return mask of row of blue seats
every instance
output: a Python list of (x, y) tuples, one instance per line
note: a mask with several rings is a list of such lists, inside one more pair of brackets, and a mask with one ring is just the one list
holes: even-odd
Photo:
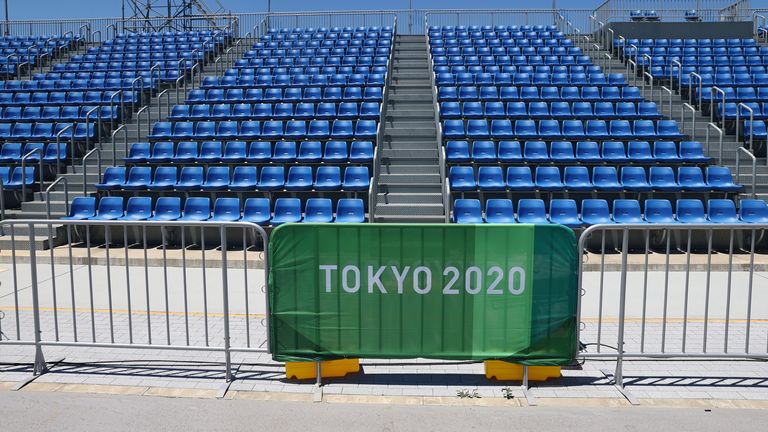
[(342, 102), (338, 104), (333, 102), (309, 103), (279, 103), (273, 104), (265, 103), (249, 104), (245, 103), (237, 104), (215, 104), (175, 105), (167, 118), (174, 121), (195, 120), (249, 119), (262, 120), (274, 119), (278, 120), (301, 119), (379, 119), (381, 112), (381, 104), (377, 102)]
[(60, 219), (67, 220), (101, 220), (196, 221), (241, 221), (254, 223), (265, 226), (276, 226), (288, 222), (339, 223), (361, 223), (365, 221), (364, 202), (360, 199), (345, 198), (337, 200), (335, 216), (332, 201), (326, 198), (311, 198), (306, 201), (303, 216), (301, 209), (301, 201), (297, 198), (279, 198), (275, 200), (274, 208), (270, 208), (270, 198), (248, 198), (244, 201), (241, 215), (241, 206), (239, 198), (216, 198), (211, 215), (210, 197), (190, 197), (185, 200), (182, 213), (181, 197), (158, 197), (152, 212), (152, 197), (130, 197), (124, 207), (123, 197), (103, 197), (97, 202), (95, 197), (78, 197), (73, 200), (69, 215)]
[(457, 85), (462, 86), (483, 85), (538, 85), (579, 86), (583, 85), (600, 86), (608, 85), (615, 86), (626, 86), (627, 82), (624, 75), (620, 73), (612, 73), (607, 76), (602, 73), (593, 73), (589, 75), (585, 73), (535, 73), (531, 74), (525, 73), (508, 74), (504, 73), (493, 74), (489, 73), (481, 73), (477, 74), (465, 73), (456, 74), (440, 72), (436, 74), (435, 81), (438, 86), (448, 86)]
[(238, 87), (246, 88), (261, 87), (297, 87), (320, 86), (383, 86), (385, 83), (385, 74), (354, 74), (350, 75), (340, 74), (328, 75), (322, 74), (312, 75), (304, 74), (294, 75), (283, 74), (279, 75), (249, 75), (214, 77), (205, 77), (202, 88), (210, 88), (223, 87), (227, 88)]
[[(558, 73), (574, 74), (575, 73), (585, 73), (588, 75), (594, 73), (603, 73), (603, 68), (597, 65), (538, 65), (534, 66), (528, 65), (506, 65), (502, 66), (492, 65), (453, 66), (443, 65), (437, 65), (432, 69), (437, 73), (449, 73), (453, 74), (468, 73), (472, 74), (489, 73), (496, 75), (500, 73), (510, 74), (521, 73), (526, 73), (530, 74), (537, 73), (547, 73), (551, 74)], [(506, 79), (503, 75), (502, 77), (495, 77), (495, 80)]]
[(544, 224), (549, 223), (565, 225), (575, 229), (600, 224), (674, 224), (678, 223), (693, 224), (724, 223), (728, 224), (749, 223), (764, 224), (768, 222), (768, 208), (763, 200), (744, 199), (740, 201), (738, 214), (734, 201), (726, 199), (711, 199), (707, 201), (706, 214), (703, 201), (695, 199), (680, 199), (675, 202), (675, 212), (670, 201), (663, 199), (645, 199), (643, 211), (638, 200), (618, 199), (613, 201), (613, 210), (609, 210), (608, 202), (601, 199), (589, 199), (582, 201), (580, 214), (575, 200), (563, 199), (554, 199), (549, 202), (549, 213), (547, 214), (544, 201), (539, 199), (521, 199), (518, 203), (516, 216), (511, 199), (488, 199), (483, 213), (480, 201), (473, 199), (459, 199), (454, 202), (453, 221), (457, 223), (471, 224), (488, 223), (521, 223)]
[(597, 139), (641, 140), (682, 139), (676, 120), (659, 120), (655, 122), (651, 120), (612, 120), (608, 123), (604, 120), (565, 120), (561, 121), (552, 119), (538, 120), (538, 126), (536, 120), (519, 120), (513, 121), (496, 119), (489, 122), (483, 119), (472, 119), (466, 120), (442, 120), (442, 136), (449, 139), (478, 138), (492, 138), (497, 139), (520, 138), (563, 139), (577, 140), (585, 138)]
[(586, 101), (574, 102), (561, 101), (557, 102), (508, 102), (493, 101), (484, 103), (478, 102), (441, 102), (439, 108), (441, 118), (447, 119), (466, 118), (464, 119), (478, 118), (501, 119), (505, 118), (514, 119), (524, 119), (528, 118), (539, 119), (577, 119), (581, 120), (596, 119), (661, 119), (662, 115), (658, 111), (656, 103), (652, 102), (617, 102), (590, 102)]
[[(169, 122), (156, 122), (148, 138), (153, 141), (160, 140), (173, 140), (188, 139), (197, 140), (218, 138), (279, 140), (284, 139), (363, 138), (376, 138), (378, 131), (378, 122), (374, 120), (346, 120), (336, 120), (332, 122), (325, 120), (312, 120), (308, 122), (303, 120), (291, 120), (287, 121), (271, 120), (262, 122), (258, 121), (223, 121), (219, 122), (211, 121), (192, 122), (186, 121), (173, 123)], [(3, 132), (0, 128), (0, 138)]]
[(154, 87), (159, 76), (156, 72), (153, 80), (147, 77), (146, 81), (142, 75), (143, 82), (139, 83), (135, 83), (136, 75), (127, 78), (91, 79), (34, 80), (25, 81), (18, 87), (6, 84), (5, 88), (2, 88), (2, 83), (0, 83), (0, 91), (7, 92), (14, 92), (22, 90), (107, 90), (122, 90), (129, 91), (134, 89), (139, 91), (142, 86), (146, 89)]
[[(16, 90), (37, 85), (39, 88), (48, 84), (45, 83), (54, 82), (64, 85), (63, 81), (86, 80), (95, 80), (134, 79), (141, 77), (145, 87), (152, 87), (159, 75), (156, 71), (80, 71), (76, 72), (57, 72), (35, 73), (31, 82), (27, 80), (18, 82), (18, 84), (8, 81), (5, 82), (5, 89)], [(31, 84), (36, 81), (40, 84)]]
[(440, 86), (438, 90), (438, 101), (442, 102), (451, 101), (516, 101), (520, 100), (535, 101), (541, 100), (546, 101), (607, 101), (611, 102), (628, 101), (644, 101), (638, 87), (629, 86), (620, 88), (615, 86), (607, 86), (600, 88), (596, 86), (565, 86), (561, 87), (553, 86), (540, 87), (532, 86), (517, 87), (511, 86), (483, 86), (479, 88), (474, 86)]
[(508, 49), (521, 48), (540, 48), (545, 47), (554, 48), (558, 47), (575, 48), (573, 41), (570, 39), (553, 37), (512, 38), (496, 38), (470, 39), (448, 38), (429, 38), (430, 50), (443, 48), (447, 50), (453, 48), (473, 48), (477, 49), (486, 48), (504, 48)]
[(554, 56), (519, 56), (497, 56), (468, 57), (454, 56), (450, 57), (442, 56), (436, 56), (432, 58), (433, 65), (466, 66), (471, 66), (480, 65), (484, 66), (493, 65), (499, 66), (516, 65), (530, 65), (532, 66), (545, 65), (553, 66), (562, 65), (568, 66), (573, 65), (581, 65), (583, 66), (592, 65), (592, 61), (590, 57), (586, 55), (572, 56), (574, 55)]
[(133, 62), (147, 61), (156, 62), (164, 62), (194, 59), (195, 55), (190, 50), (182, 51), (177, 51), (146, 52), (123, 52), (107, 54), (91, 54), (71, 56), (68, 61), (69, 64), (88, 63), (94, 63)]
[(96, 127), (95, 122), (88, 124), (82, 123), (60, 122), (18, 122), (16, 123), (0, 123), (0, 140), (6, 141), (11, 140), (36, 141), (43, 140), (55, 140), (58, 134), (61, 133), (61, 139), (66, 140), (72, 138), (76, 141), (84, 141), (87, 139), (93, 140), (96, 135)]
[(119, 91), (108, 90), (102, 91), (98, 90), (86, 91), (42, 91), (38, 90), (34, 91), (23, 90), (21, 91), (4, 92), (0, 91), (0, 106), (25, 106), (34, 105), (38, 106), (53, 105), (73, 105), (96, 104), (104, 103), (108, 104), (112, 101), (118, 104), (121, 102), (126, 103), (130, 103), (139, 101), (140, 96), (138, 92), (127, 91), (117, 90)]
[[(699, 82), (704, 86), (711, 86), (715, 85), (719, 86), (740, 87), (756, 87), (768, 85), (768, 74), (764, 73), (753, 73), (749, 72), (743, 73), (718, 73), (714, 75), (707, 73), (699, 72), (700, 77), (692, 78), (689, 73), (696, 71), (688, 72), (686, 77), (678, 81), (673, 70), (673, 82), (678, 82), (682, 85), (687, 86), (692, 83), (698, 86)], [(669, 78), (669, 74), (668, 69), (663, 68), (660, 73), (656, 67), (652, 67), (650, 72), (664, 78)]]
[(751, 115), (756, 119), (764, 119), (768, 118), (768, 102), (759, 103), (755, 102), (743, 102), (746, 107), (735, 102), (728, 102), (724, 105), (719, 102), (713, 110), (716, 118), (731, 120), (735, 120), (737, 116), (741, 119), (749, 119)]
[(178, 61), (133, 61), (111, 62), (98, 62), (55, 64), (51, 72), (72, 72), (109, 71), (148, 71), (152, 69), (159, 69), (159, 74), (163, 77), (171, 77), (174, 73), (179, 76), (179, 71), (190, 71), (196, 62), (189, 60), (182, 60)]
[[(171, 142), (162, 141), (152, 144), (145, 142), (134, 143), (130, 146), (128, 154), (124, 161), (128, 163), (176, 163), (180, 164), (197, 163), (207, 164), (214, 163), (236, 163), (240, 162), (259, 163), (317, 163), (321, 162), (333, 164), (346, 163), (371, 163), (374, 155), (373, 143), (369, 141), (352, 141), (351, 144), (344, 141), (329, 141), (323, 145), (320, 141), (304, 141), (299, 144), (298, 153), (296, 141), (279, 141), (274, 143), (263, 141), (250, 142), (232, 141), (224, 143), (217, 141), (205, 141), (200, 144), (194, 141), (181, 141), (175, 145)], [(5, 152), (5, 146), (0, 151), (0, 162)]]
[(95, 185), (98, 191), (135, 190), (228, 191), (342, 191), (363, 192), (369, 190), (370, 178), (368, 167), (362, 166), (350, 166), (345, 168), (343, 177), (339, 166), (317, 166), (313, 177), (313, 166), (290, 166), (286, 175), (284, 166), (265, 166), (258, 170), (256, 166), (239, 165), (232, 168), (228, 166), (209, 166), (206, 171), (202, 166), (186, 166), (179, 169), (175, 166), (162, 166), (154, 168), (154, 174), (151, 166), (135, 166), (128, 170), (123, 166), (108, 167), (104, 172), (101, 182)]
[(753, 122), (748, 120), (743, 122), (743, 126), (741, 129), (741, 138), (748, 142), (750, 136), (752, 136), (754, 140), (764, 141), (768, 140), (768, 129), (766, 126), (766, 122), (762, 121), (755, 121)]
[(36, 166), (27, 166), (23, 169), (19, 165), (18, 167), (0, 166), (0, 181), (2, 181), (2, 187), (6, 190), (11, 190), (13, 191), (20, 190), (24, 187), (31, 187), (35, 185), (38, 172)]
[(321, 31), (309, 31), (293, 34), (268, 33), (262, 36), (259, 43), (267, 43), (283, 41), (343, 41), (377, 39), (391, 39), (393, 35), (393, 30), (378, 29), (374, 30), (368, 29), (363, 30), (344, 30), (337, 32), (329, 31), (325, 32)]
[(213, 45), (209, 43), (203, 45), (201, 40), (190, 42), (179, 42), (175, 40), (167, 40), (169, 41), (151, 42), (143, 42), (129, 43), (118, 45), (103, 45), (95, 47), (91, 47), (86, 50), (86, 54), (73, 56), (70, 58), (77, 59), (88, 59), (88, 56), (94, 56), (124, 53), (133, 53), (137, 52), (142, 53), (165, 52), (185, 52), (193, 51), (194, 49), (210, 51), (216, 50)]
[(714, 67), (737, 66), (765, 66), (768, 62), (768, 55), (764, 56), (757, 55), (743, 56), (734, 56), (723, 55), (719, 56), (657, 56), (650, 58), (646, 57), (642, 60), (638, 61), (640, 67), (646, 67), (668, 65), (672, 65), (676, 62), (686, 66), (710, 66)]
[(66, 142), (57, 144), (53, 143), (48, 144), (42, 143), (27, 143), (22, 145), (21, 143), (5, 142), (0, 149), (0, 164), (21, 164), (23, 156), (27, 156), (26, 160), (28, 164), (38, 162), (42, 158), (43, 163), (57, 163), (62, 161), (66, 161), (68, 157), (67, 152), (68, 146)]
[(289, 28), (285, 27), (281, 28), (269, 28), (266, 33), (267, 36), (274, 37), (277, 35), (285, 35), (283, 36), (294, 35), (335, 33), (368, 32), (393, 32), (393, 26), (364, 26), (352, 27), (348, 26), (340, 27), (335, 26), (330, 28), (324, 27), (315, 28), (313, 27), (301, 27)]
[(67, 35), (6, 35), (0, 36), (0, 46), (20, 46), (24, 47), (35, 46), (39, 46), (47, 44), (55, 46), (67, 46), (82, 41), (82, 37), (69, 34)]
[(522, 55), (526, 56), (537, 55), (547, 56), (548, 55), (555, 55), (559, 56), (568, 55), (578, 55), (582, 54), (581, 48), (574, 46), (553, 45), (551, 46), (541, 46), (537, 47), (531, 46), (519, 46), (507, 47), (503, 46), (487, 47), (438, 47), (434, 46), (429, 50), (433, 56), (445, 56), (449, 57), (456, 56), (485, 56), (489, 55), (498, 56), (515, 56)]
[[(356, 35), (361, 36), (363, 34), (351, 34), (345, 38), (341, 38), (330, 35), (315, 34), (310, 38), (293, 40), (290, 47), (300, 47), (308, 45), (312, 46), (310, 42), (318, 42), (318, 47), (325, 48), (331, 48), (352, 46), (353, 47), (391, 47), (392, 43), (392, 34), (388, 33), (376, 34), (378, 33), (368, 33), (362, 37), (355, 38)], [(251, 48), (260, 49), (264, 48), (271, 49), (285, 49), (287, 44), (280, 45), (280, 41), (262, 37), (262, 42), (255, 43)]]
[(278, 58), (274, 57), (268, 58), (261, 58), (261, 57), (246, 59), (242, 59), (239, 64), (251, 67), (260, 67), (264, 66), (271, 67), (286, 67), (333, 66), (340, 67), (344, 66), (353, 67), (358, 66), (362, 67), (381, 66), (386, 66), (389, 58), (388, 56), (377, 56), (373, 57), (367, 56), (346, 56), (342, 57), (336, 56), (330, 56), (328, 57), (300, 57), (296, 58), (288, 57)]
[(170, 31), (158, 32), (160, 31), (148, 32), (144, 31), (140, 32), (120, 33), (115, 36), (115, 38), (104, 42), (104, 44), (113, 45), (128, 43), (132, 41), (147, 39), (151, 41), (162, 40), (176, 40), (186, 38), (205, 38), (231, 36), (231, 31), (223, 30), (185, 30), (181, 31)]
[(366, 66), (339, 66), (313, 66), (305, 67), (301, 66), (283, 67), (277, 67), (268, 66), (264, 67), (252, 67), (232, 68), (226, 69), (223, 76), (236, 76), (243, 75), (248, 76), (252, 75), (257, 76), (266, 75), (271, 76), (287, 74), (288, 75), (300, 75), (304, 74), (312, 76), (317, 75), (361, 75), (378, 74), (385, 75), (387, 72), (387, 66), (374, 66), (370, 67)]
[[(715, 80), (714, 76), (720, 74), (733, 74), (733, 83), (746, 84), (747, 78), (743, 75), (749, 75), (753, 84), (759, 86), (768, 84), (766, 81), (766, 66), (719, 66), (715, 67), (711, 66), (692, 66), (686, 65), (681, 68), (676, 65), (672, 66), (662, 66), (660, 71), (655, 67), (650, 68), (650, 72), (656, 78), (667, 80), (671, 77), (672, 83), (678, 86), (682, 86), (684, 91), (688, 90), (687, 88), (693, 81), (697, 85), (701, 81), (703, 85), (715, 85)], [(700, 75), (702, 78), (690, 76), (694, 72)]]
[(112, 107), (104, 105), (100, 105), (96, 111), (89, 115), (87, 114), (98, 106), (91, 105), (80, 106), (76, 105), (50, 105), (46, 106), (10, 106), (4, 108), (0, 107), (0, 122), (33, 122), (46, 121), (85, 122), (87, 117), (94, 124), (100, 118), (102, 122), (121, 119), (120, 107), (116, 106)]
[(718, 87), (722, 92), (714, 90), (714, 88), (705, 86), (700, 93), (698, 87), (694, 88), (693, 94), (691, 96), (696, 103), (704, 103), (709, 104), (710, 101), (719, 102), (723, 101), (723, 99), (727, 102), (763, 102), (768, 101), (768, 86), (762, 87)]
[[(271, 42), (258, 42), (252, 45), (250, 51), (256, 52), (248, 54), (248, 59), (257, 58), (260, 52), (268, 50), (272, 52), (279, 50), (289, 51), (290, 50), (301, 50), (301, 52), (310, 52), (308, 50), (331, 50), (344, 49), (346, 54), (348, 49), (359, 49), (361, 53), (365, 52), (370, 54), (371, 50), (374, 54), (384, 55), (388, 55), (391, 50), (391, 43), (387, 44), (386, 42), (382, 44), (370, 42), (366, 44), (362, 39), (355, 39), (351, 40), (302, 40)], [(379, 40), (386, 41), (390, 41), (390, 37), (383, 37)]]
[(248, 50), (243, 55), (244, 59), (261, 58), (265, 59), (274, 58), (298, 58), (329, 57), (339, 57), (343, 58), (350, 57), (389, 57), (391, 52), (391, 48), (387, 42), (382, 45), (370, 46), (354, 46), (307, 48), (297, 48), (281, 49), (263, 48)]
[(640, 47), (729, 47), (745, 47), (757, 45), (755, 39), (749, 38), (740, 39), (736, 38), (727, 39), (721, 38), (712, 39), (708, 38), (702, 38), (698, 39), (692, 38), (681, 39), (677, 38), (670, 39), (662, 38), (657, 39), (649, 38), (640, 39), (634, 38), (626, 39), (614, 39), (614, 47), (627, 49), (631, 49), (631, 44)]
[(640, 47), (637, 51), (638, 55), (635, 56), (635, 50), (630, 48), (630, 56), (641, 58), (645, 55), (653, 57), (660, 56), (664, 57), (677, 56), (743, 56), (757, 55), (760, 56), (768, 55), (768, 47), (748, 46), (750, 47), (717, 47), (713, 48), (707, 47), (698, 48), (690, 47), (683, 48), (679, 47), (665, 48), (667, 47), (647, 48)]
[(734, 183), (730, 170), (726, 167), (709, 166), (706, 170), (706, 180), (700, 168), (680, 166), (676, 168), (652, 166), (646, 175), (646, 168), (635, 166), (622, 166), (620, 177), (616, 168), (612, 166), (596, 166), (592, 168), (592, 178), (586, 166), (567, 166), (562, 169), (556, 166), (536, 166), (534, 177), (530, 166), (507, 166), (506, 179), (501, 166), (479, 166), (476, 171), (472, 166), (451, 166), (449, 173), (450, 188), (453, 192), (476, 191), (596, 191), (600, 192), (613, 191), (646, 192), (654, 191), (677, 192), (739, 192), (743, 189), (741, 185)]
[(525, 31), (523, 32), (534, 31), (536, 32), (545, 31), (553, 32), (558, 30), (557, 25), (521, 25), (496, 25), (492, 26), (486, 25), (482, 26), (474, 25), (467, 26), (463, 25), (456, 26), (448, 25), (439, 26), (433, 25), (428, 28), (429, 33), (438, 31), (442, 32), (459, 31), (477, 31), (488, 32), (493, 31), (497, 32), (502, 31)]
[(324, 102), (339, 102), (343, 101), (352, 102), (366, 101), (373, 102), (381, 102), (383, 98), (383, 87), (377, 86), (370, 87), (347, 87), (343, 89), (339, 87), (312, 87), (264, 88), (253, 88), (243, 89), (237, 88), (225, 89), (195, 89), (188, 92), (185, 100), (186, 104), (203, 103), (213, 103), (224, 102), (228, 103), (255, 102)]
[(576, 143), (576, 152), (571, 141), (553, 141), (548, 147), (545, 141), (526, 141), (523, 146), (517, 141), (501, 141), (497, 144), (492, 141), (474, 141), (470, 147), (468, 141), (448, 141), (445, 146), (445, 156), (448, 163), (474, 162), (479, 163), (549, 163), (553, 163), (614, 164), (637, 163), (642, 164), (665, 163), (708, 163), (711, 159), (704, 155), (701, 143), (696, 141), (683, 141), (678, 145), (671, 141), (657, 141), (653, 143), (653, 149), (648, 141), (629, 141), (627, 145), (619, 141), (604, 141), (600, 147), (596, 141), (580, 141)]

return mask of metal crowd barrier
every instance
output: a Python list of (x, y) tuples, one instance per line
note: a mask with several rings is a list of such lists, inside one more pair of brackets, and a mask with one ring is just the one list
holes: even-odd
[(768, 292), (763, 276), (755, 274), (765, 272), (765, 263), (755, 264), (756, 253), (766, 251), (768, 224), (687, 224), (651, 225), (633, 224), (629, 225), (597, 225), (587, 228), (581, 235), (578, 246), (583, 255), (579, 273), (580, 302), (578, 307), (580, 324), (578, 335), (581, 345), (577, 358), (585, 359), (616, 360), (616, 370), (612, 373), (616, 385), (624, 391), (623, 362), (627, 359), (673, 359), (688, 358), (711, 359), (768, 359)]
[[(33, 378), (49, 370), (43, 350), (47, 347), (87, 347), (218, 352), (223, 355), (227, 383), (233, 379), (231, 352), (268, 352), (267, 325), (266, 276), (261, 284), (253, 273), (259, 260), (266, 274), (268, 270), (267, 254), (268, 236), (263, 227), (247, 222), (175, 221), (167, 222), (123, 221), (7, 220), (0, 223), (11, 240), (10, 258), (13, 304), (5, 307), (4, 338), (0, 344), (35, 346)], [(68, 244), (48, 251), (37, 251), (36, 234), (52, 238), (52, 230), (66, 231)], [(41, 323), (41, 314), (45, 314), (45, 324)]]

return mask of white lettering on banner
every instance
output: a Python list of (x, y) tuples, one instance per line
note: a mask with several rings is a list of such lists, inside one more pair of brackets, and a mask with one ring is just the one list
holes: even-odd
[(381, 274), (386, 270), (386, 266), (380, 266), (376, 272), (377, 273), (373, 273), (373, 266), (368, 266), (368, 292), (373, 294), (373, 286), (376, 285), (381, 293), (386, 294), (387, 292), (382, 284), (380, 280)]
[(331, 272), (337, 270), (338, 266), (334, 265), (320, 265), (319, 267), (321, 271), (325, 271), (325, 292), (329, 293), (332, 292), (331, 289), (331, 281), (332, 277)]
[[(342, 286), (345, 291), (351, 293), (355, 293), (359, 290), (360, 286), (360, 272), (357, 267), (352, 265), (348, 265), (343, 268), (342, 273)], [(354, 274), (354, 284), (350, 286), (349, 283), (348, 275), (350, 272)]]
[[(461, 295), (461, 286), (459, 281), (463, 280), (465, 293), (471, 295), (502, 295), (507, 294), (516, 296), (525, 293), (526, 273), (523, 267), (513, 267), (505, 272), (503, 268), (498, 266), (493, 266), (485, 270), (479, 266), (470, 266), (463, 270), (453, 266), (443, 268), (442, 274), (445, 284), (441, 291), (442, 295)], [(367, 293), (372, 294), (387, 294), (394, 291), (388, 291), (381, 278), (394, 277), (397, 285), (397, 294), (403, 294), (409, 284), (415, 293), (422, 295), (429, 294), (432, 290), (432, 277), (433, 269), (426, 266), (416, 266), (411, 273), (411, 266), (376, 266), (370, 265), (366, 267), (367, 273)], [(341, 270), (341, 288), (344, 292), (353, 294), (360, 292), (361, 284), (361, 268), (355, 265), (344, 265)], [(334, 273), (339, 270), (339, 266), (335, 264), (319, 265), (319, 270), (324, 273), (325, 293), (331, 293), (339, 288)], [(507, 291), (503, 290), (503, 284), (506, 276)], [(410, 277), (412, 281), (406, 281)]]

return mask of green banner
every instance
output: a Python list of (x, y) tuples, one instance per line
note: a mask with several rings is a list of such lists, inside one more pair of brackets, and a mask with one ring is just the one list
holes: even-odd
[(560, 225), (360, 224), (302, 224), (281, 225), (273, 231), (269, 243), (269, 294), (271, 350), (276, 361), (313, 361), (343, 358), (422, 358), (475, 360), (500, 359), (531, 365), (562, 365), (571, 362), (575, 352), (578, 254), (574, 232)]

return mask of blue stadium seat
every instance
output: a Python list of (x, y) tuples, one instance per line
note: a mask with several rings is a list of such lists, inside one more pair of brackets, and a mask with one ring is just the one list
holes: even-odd
[(537, 189), (547, 191), (553, 191), (562, 190), (564, 186), (561, 180), (559, 168), (550, 166), (540, 166), (536, 168), (535, 180)]
[[(210, 218), (210, 197), (190, 197), (185, 200), (183, 215), (179, 220), (186, 221), (204, 221)], [(202, 167), (200, 167), (202, 171)]]
[(624, 166), (621, 170), (621, 181), (622, 185), (625, 190), (640, 192), (645, 191), (650, 191), (651, 187), (647, 180), (645, 169), (641, 167), (629, 166)]
[(453, 208), (453, 220), (455, 223), (466, 224), (474, 224), (483, 223), (480, 200), (474, 199), (458, 199), (454, 201)]
[(602, 157), (600, 156), (598, 144), (594, 141), (579, 141), (576, 145), (576, 159), (581, 163), (598, 163), (602, 162)]
[(710, 199), (707, 203), (707, 215), (709, 220), (714, 223), (737, 224), (742, 223), (737, 214), (736, 207), (734, 201), (727, 199)]
[(116, 220), (123, 216), (123, 197), (116, 197), (108, 196), (100, 198), (98, 205), (98, 210), (96, 215), (87, 219), (91, 220)]
[(321, 166), (317, 168), (315, 175), (314, 189), (320, 191), (332, 191), (341, 189), (342, 186), (340, 168), (337, 166)]
[(625, 147), (623, 142), (619, 141), (604, 141), (602, 145), (601, 156), (604, 161), (613, 163), (622, 164), (628, 161), (628, 158), (625, 151)]
[(285, 182), (285, 172), (283, 166), (266, 166), (261, 169), (258, 186), (259, 190), (280, 190), (284, 188)]
[(219, 141), (205, 141), (201, 143), (198, 161), (204, 163), (208, 163), (219, 162), (223, 156), (222, 147), (222, 143)]
[(711, 222), (706, 217), (703, 203), (697, 199), (678, 199), (676, 205), (676, 215), (678, 222), (694, 224), (706, 224)]
[(203, 166), (189, 166), (187, 167), (182, 167), (179, 176), (179, 180), (175, 187), (178, 190), (200, 190), (203, 183)]
[(271, 218), (270, 205), (269, 198), (247, 198), (244, 204), (242, 217), (242, 221), (254, 223), (260, 225), (268, 225)]
[(230, 182), (230, 170), (228, 166), (210, 166), (207, 170), (205, 180), (202, 185), (203, 190), (211, 191), (224, 190), (228, 189)]
[(524, 145), (523, 151), (523, 155), (524, 159), (528, 162), (545, 162), (549, 161), (549, 157), (546, 143), (543, 141), (526, 141)]
[(365, 220), (364, 203), (362, 199), (352, 198), (343, 198), (338, 200), (336, 210), (336, 214), (335, 223), (363, 223)]
[(181, 216), (181, 198), (177, 197), (158, 197), (155, 206), (154, 215), (147, 220), (155, 221), (171, 221), (179, 219)]
[(374, 153), (373, 142), (369, 141), (352, 141), (350, 148), (350, 153), (349, 158), (350, 162), (357, 163), (367, 163), (372, 161), (374, 157)]
[(563, 183), (565, 189), (575, 191), (587, 191), (595, 189), (589, 178), (589, 173), (587, 168), (582, 166), (568, 166), (564, 168)]
[(495, 145), (493, 141), (474, 141), (472, 147), (472, 160), (475, 162), (497, 162), (497, 157)]
[(239, 198), (217, 198), (214, 203), (213, 213), (210, 221), (235, 221), (239, 220), (241, 216), (240, 211), (240, 202)]
[(300, 144), (298, 153), (297, 157), (297, 161), (304, 163), (314, 163), (322, 161), (322, 147), (320, 141), (305, 141)]
[(274, 150), (271, 159), (273, 162), (280, 163), (289, 163), (293, 162), (297, 159), (297, 155), (296, 144), (294, 141), (279, 141), (274, 144)]
[(647, 199), (644, 204), (645, 208), (644, 215), (644, 219), (647, 223), (666, 224), (670, 224), (677, 223), (674, 217), (672, 206), (669, 200), (663, 199)]
[(520, 223), (537, 224), (541, 224), (548, 223), (546, 216), (546, 213), (544, 201), (540, 199), (521, 199), (518, 203), (517, 221)]
[(705, 183), (702, 171), (697, 167), (678, 167), (678, 183), (683, 190), (692, 191), (706, 191), (710, 190), (710, 186)]
[(700, 142), (694, 141), (681, 141), (679, 149), (680, 158), (683, 162), (702, 163), (709, 163), (710, 158), (703, 154), (703, 148)]
[(734, 182), (729, 168), (718, 166), (709, 166), (706, 170), (706, 181), (708, 186), (712, 190), (727, 192), (739, 192), (742, 190), (742, 186), (735, 183)]
[(628, 224), (641, 224), (645, 222), (642, 217), (640, 205), (639, 201), (631, 199), (617, 199), (613, 201), (613, 219), (615, 223)]
[(506, 182), (509, 189), (513, 191), (529, 191), (534, 190), (536, 186), (533, 181), (530, 167), (526, 166), (512, 166), (507, 168)]
[(478, 168), (478, 179), (477, 183), (480, 190), (497, 191), (505, 190), (506, 186), (503, 175), (502, 168), (499, 166), (482, 166)]
[(275, 226), (285, 223), (296, 222), (300, 222), (302, 218), (301, 205), (301, 201), (297, 198), (279, 198), (275, 201), (274, 214), (271, 220), (271, 224)]
[(312, 168), (309, 166), (292, 166), (288, 168), (287, 180), (285, 184), (285, 189), (291, 191), (308, 190), (312, 190)]
[(650, 143), (646, 141), (630, 141), (627, 146), (627, 156), (629, 160), (633, 162), (644, 163), (648, 163), (653, 161), (655, 159), (651, 153)]
[(768, 223), (768, 205), (766, 205), (765, 201), (758, 199), (743, 199), (739, 201), (739, 217), (743, 222), (752, 223), (758, 223), (763, 224)]
[(578, 216), (578, 211), (576, 202), (571, 199), (552, 199), (550, 202), (550, 206), (549, 219), (550, 223), (565, 225), (573, 229), (577, 229), (582, 227), (582, 223)]
[(64, 220), (84, 220), (92, 218), (96, 215), (96, 197), (81, 196), (83, 197), (75, 197), (71, 202), (69, 214), (61, 218)]
[[(146, 142), (139, 142), (131, 144), (128, 154), (123, 160), (127, 163), (138, 163), (147, 161), (150, 157), (150, 143)], [(3, 144), (2, 153), (0, 156), (0, 161), (5, 161), (4, 156), (6, 150), (6, 146), (12, 145), (12, 143)]]
[(138, 197), (134, 196), (129, 198), (126, 205), (125, 214), (117, 219), (120, 220), (124, 220), (135, 221), (146, 220), (152, 217), (152, 197)]
[(348, 191), (367, 191), (370, 184), (370, 179), (368, 167), (362, 166), (350, 166), (345, 169), (342, 185), (342, 189)]
[(272, 156), (272, 152), (271, 143), (267, 142), (260, 141), (250, 142), (247, 158), (245, 159), (249, 162), (269, 162)]
[[(449, 173), (449, 183), (452, 191), (467, 191), (476, 190), (477, 186), (475, 182), (474, 170), (470, 167), (464, 166), (455, 166), (450, 168)], [(530, 169), (528, 173), (530, 178)]]
[(252, 166), (235, 166), (232, 175), (232, 180), (229, 186), (229, 189), (235, 191), (247, 191), (256, 190), (258, 183), (257, 168)]
[(650, 168), (649, 177), (649, 182), (653, 190), (664, 191), (677, 191), (681, 189), (675, 178), (674, 170), (670, 167), (662, 167), (654, 166)]
[(623, 185), (619, 183), (617, 169), (611, 166), (597, 166), (593, 169), (592, 176), (592, 183), (598, 191), (619, 191), (623, 190)]
[(316, 223), (329, 223), (333, 221), (333, 212), (331, 199), (325, 198), (308, 198), (305, 204), (305, 214), (303, 222)]
[(553, 162), (562, 163), (566, 163), (575, 162), (576, 158), (575, 158), (573, 146), (570, 141), (553, 141), (550, 146), (550, 158)]
[(586, 199), (582, 201), (581, 214), (581, 220), (585, 225), (610, 224), (613, 222), (611, 218), (607, 201), (603, 199)]
[(247, 155), (247, 143), (239, 141), (228, 141), (224, 147), (224, 150), (221, 158), (221, 162), (228, 163), (245, 162)]
[(162, 166), (157, 168), (156, 168), (152, 182), (148, 185), (148, 189), (153, 190), (170, 190), (174, 188), (177, 182), (177, 168), (173, 166)]
[(521, 162), (523, 161), (521, 150), (521, 146), (519, 141), (500, 141), (498, 145), (498, 158), (500, 162), (508, 163)]
[(491, 223), (515, 223), (514, 211), (512, 201), (508, 199), (486, 199), (485, 218), (486, 222)]

